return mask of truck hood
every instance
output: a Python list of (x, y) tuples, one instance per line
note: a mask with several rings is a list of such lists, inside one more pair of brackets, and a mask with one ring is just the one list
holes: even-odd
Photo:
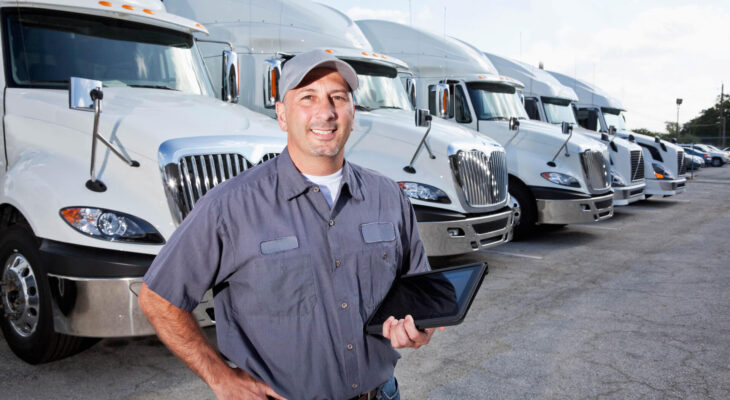
[[(348, 142), (347, 152), (356, 150), (363, 141), (379, 141), (378, 137), (385, 143), (401, 143), (400, 148), (406, 151), (415, 151), (427, 129), (426, 127), (419, 127), (414, 124), (414, 111), (390, 109), (381, 109), (370, 111), (357, 111), (353, 135)], [(431, 122), (432, 126), (427, 141), (433, 152), (444, 155), (459, 149), (471, 150), (480, 146), (486, 148), (501, 147), (496, 141), (473, 130), (434, 117)], [(403, 158), (410, 158), (411, 153)]]
[[(551, 151), (557, 152), (561, 145), (568, 139), (568, 135), (563, 134), (559, 126), (543, 122), (532, 120), (520, 120), (520, 132), (523, 132), (530, 140), (534, 140), (542, 144)], [(573, 134), (567, 145), (569, 151), (579, 153), (591, 149), (605, 152), (606, 146), (592, 139), (579, 134)]]
[[(258, 114), (236, 104), (231, 104), (209, 97), (165, 90), (136, 88), (103, 88), (104, 95), (99, 125), (99, 133), (124, 151), (155, 161), (160, 144), (168, 139), (205, 136), (242, 135), (270, 136), (280, 143), (286, 135), (271, 118)], [(76, 140), (84, 150), (89, 145), (93, 127), (93, 112), (73, 110), (68, 107), (68, 91), (48, 89), (9, 89), (6, 94), (7, 115), (39, 121), (79, 134), (66, 140)]]

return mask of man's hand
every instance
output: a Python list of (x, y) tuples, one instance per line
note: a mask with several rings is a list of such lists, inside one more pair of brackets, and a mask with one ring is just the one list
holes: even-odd
[(210, 386), (217, 398), (221, 400), (234, 400), (239, 399), (243, 400), (256, 399), (266, 400), (270, 397), (279, 400), (285, 400), (282, 396), (278, 395), (273, 389), (263, 382), (257, 381), (250, 375), (243, 370), (230, 368), (232, 374)]
[[(391, 341), (392, 348), (418, 348), (429, 343), (431, 337), (435, 331), (435, 328), (427, 328), (423, 331), (418, 330), (411, 315), (407, 315), (405, 319), (399, 320), (392, 316), (388, 318), (383, 325), (383, 336)], [(445, 327), (440, 327), (439, 330), (443, 331)]]
[(195, 373), (208, 384), (219, 399), (261, 399), (266, 400), (268, 396), (281, 400), (285, 400), (266, 384), (255, 380), (252, 376), (242, 370), (229, 367), (215, 349), (208, 343), (192, 313), (179, 309), (143, 284), (138, 299), (141, 308), (163, 343)]

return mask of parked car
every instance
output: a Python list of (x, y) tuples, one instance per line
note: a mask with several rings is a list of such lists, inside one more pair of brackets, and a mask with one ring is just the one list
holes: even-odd
[(711, 154), (708, 152), (702, 151), (702, 150), (689, 147), (684, 147), (683, 145), (686, 154), (695, 156), (700, 157), (703, 159), (704, 165), (702, 166), (707, 166), (711, 165), (712, 159)]
[(728, 153), (718, 149), (713, 146), (704, 144), (683, 144), (682, 147), (687, 148), (691, 148), (698, 149), (705, 152), (710, 153), (711, 159), (711, 165), (714, 167), (720, 167), (726, 163), (730, 162), (730, 157)]
[(686, 166), (688, 170), (696, 170), (700, 168), (705, 167), (705, 160), (703, 157), (686, 152)]

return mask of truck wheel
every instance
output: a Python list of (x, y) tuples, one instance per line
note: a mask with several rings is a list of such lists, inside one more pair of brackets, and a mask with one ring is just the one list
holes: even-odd
[(77, 337), (56, 333), (53, 326), (49, 285), (38, 249), (38, 241), (28, 229), (20, 226), (11, 226), (0, 237), (0, 268), (2, 283), (0, 294), (3, 310), (0, 320), (0, 327), (11, 350), (21, 359), (31, 364), (37, 364), (52, 361), (74, 354), (87, 348), (95, 343), (97, 339)]
[(517, 241), (526, 238), (535, 232), (535, 225), (537, 221), (537, 212), (535, 200), (528, 188), (518, 181), (509, 181), (509, 193), (515, 201), (515, 206), (519, 208), (519, 213), (515, 217), (515, 225), (513, 229), (513, 240)]
[(720, 158), (716, 157), (712, 159), (712, 166), (714, 167), (718, 167), (722, 166), (722, 160)]

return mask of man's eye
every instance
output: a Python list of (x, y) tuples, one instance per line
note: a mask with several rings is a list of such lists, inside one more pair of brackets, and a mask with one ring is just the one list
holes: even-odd
[(335, 95), (334, 97), (333, 95), (333, 99), (337, 101), (347, 101), (347, 98), (344, 96), (339, 95)]

